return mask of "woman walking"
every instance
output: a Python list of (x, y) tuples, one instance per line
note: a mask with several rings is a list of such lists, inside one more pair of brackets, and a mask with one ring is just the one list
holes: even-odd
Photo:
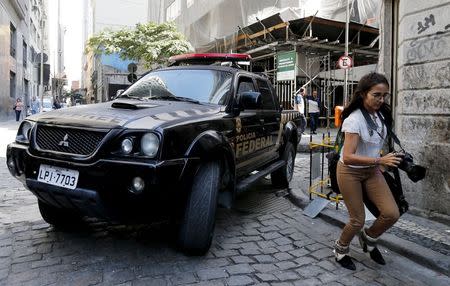
[[(361, 78), (351, 101), (342, 113), (343, 124), (342, 131), (345, 135), (344, 145), (341, 150), (340, 157), (337, 167), (337, 178), (339, 187), (349, 214), (349, 221), (345, 226), (340, 237), (335, 243), (333, 251), (337, 262), (345, 268), (355, 270), (356, 266), (349, 255), (349, 246), (354, 236), (358, 234), (361, 246), (365, 252), (369, 252), (370, 256), (375, 262), (384, 265), (385, 261), (377, 247), (377, 239), (398, 220), (399, 216), (398, 208), (390, 190), (381, 172), (379, 167), (396, 167), (402, 159), (398, 154), (390, 153), (380, 157), (380, 153), (387, 135), (387, 125), (391, 127), (392, 119), (390, 106), (385, 102), (385, 97), (389, 95), (389, 85), (385, 76), (377, 73), (370, 73)], [(363, 190), (379, 210), (380, 214), (371, 227), (363, 229), (365, 220), (365, 215), (363, 199)], [(367, 112), (375, 124), (377, 130), (370, 129), (362, 112)]]
[(24, 106), (22, 102), (20, 97), (18, 98), (17, 98), (15, 103), (14, 106), (15, 113), (16, 117), (16, 121), (17, 123), (20, 119), (20, 115), (23, 109), (23, 105)]

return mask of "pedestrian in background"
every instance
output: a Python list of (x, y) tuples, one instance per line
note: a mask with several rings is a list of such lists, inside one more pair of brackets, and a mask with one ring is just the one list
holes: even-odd
[[(342, 195), (349, 214), (349, 221), (345, 226), (340, 237), (335, 243), (333, 251), (337, 262), (347, 269), (356, 270), (355, 265), (349, 255), (349, 245), (355, 235), (359, 234), (359, 241), (364, 252), (369, 252), (371, 258), (379, 264), (385, 265), (385, 261), (377, 247), (377, 239), (397, 221), (400, 214), (396, 203), (379, 167), (397, 167), (401, 160), (395, 153), (389, 153), (380, 158), (380, 153), (387, 136), (387, 128), (392, 125), (391, 107), (383, 100), (389, 93), (389, 85), (385, 76), (377, 73), (371, 73), (362, 77), (357, 86), (351, 101), (342, 114), (342, 131), (346, 136), (337, 167), (337, 178), (339, 189)], [(364, 229), (365, 217), (363, 198), (363, 190), (370, 201), (374, 203), (380, 212), (380, 214), (371, 227)], [(377, 127), (376, 133), (369, 127), (362, 112), (367, 112)]]
[(38, 99), (37, 100), (36, 96), (34, 96), (32, 97), (31, 106), (31, 114), (36, 114), (40, 112), (40, 103)]
[(294, 99), (294, 110), (298, 111), (302, 114), (306, 113), (305, 112), (305, 108), (304, 101), (303, 97), (305, 96), (304, 90), (305, 91), (303, 87), (301, 88), (300, 88), (298, 93), (295, 94)]
[(56, 96), (54, 101), (53, 104), (53, 108), (55, 109), (59, 109), (61, 108), (61, 104), (58, 96)]
[(17, 123), (20, 119), (20, 116), (24, 106), (20, 97), (18, 98), (17, 98), (13, 108), (15, 112), (16, 117), (16, 121)]
[(308, 101), (308, 112), (310, 119), (310, 130), (311, 134), (317, 134), (316, 132), (319, 118), (320, 106), (320, 98), (318, 97), (318, 93), (316, 89), (314, 89), (312, 93), (312, 97), (311, 95), (305, 96)]

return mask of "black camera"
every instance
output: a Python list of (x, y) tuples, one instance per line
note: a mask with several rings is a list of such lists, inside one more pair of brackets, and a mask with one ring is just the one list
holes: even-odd
[(408, 152), (404, 152), (402, 158), (402, 160), (399, 165), (398, 168), (404, 171), (413, 182), (416, 182), (423, 179), (425, 177), (426, 173), (426, 168), (422, 166), (414, 164), (412, 155)]

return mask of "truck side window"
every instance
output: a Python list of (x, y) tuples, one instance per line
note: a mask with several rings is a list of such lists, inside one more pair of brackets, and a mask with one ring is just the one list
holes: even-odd
[(237, 93), (240, 94), (244, 92), (251, 91), (255, 91), (255, 87), (254, 87), (252, 79), (247, 77), (240, 77), (239, 80)]
[(258, 79), (257, 82), (259, 90), (261, 94), (262, 100), (262, 105), (264, 110), (274, 110), (276, 109), (274, 100), (270, 86), (268, 85), (266, 81)]

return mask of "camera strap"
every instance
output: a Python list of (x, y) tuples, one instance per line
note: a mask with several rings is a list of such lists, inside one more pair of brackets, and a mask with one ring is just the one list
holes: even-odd
[[(404, 150), (400, 142), (400, 141), (394, 132), (392, 131), (391, 126), (388, 126), (380, 112), (378, 110), (377, 114), (379, 117), (382, 124), (386, 126), (387, 132), (388, 134), (400, 148), (404, 151)], [(383, 138), (382, 134), (378, 133), (377, 126), (370, 116), (368, 112), (365, 108), (360, 108), (361, 111), (364, 117), (369, 128), (369, 130), (373, 130), (381, 137), (379, 138)]]

